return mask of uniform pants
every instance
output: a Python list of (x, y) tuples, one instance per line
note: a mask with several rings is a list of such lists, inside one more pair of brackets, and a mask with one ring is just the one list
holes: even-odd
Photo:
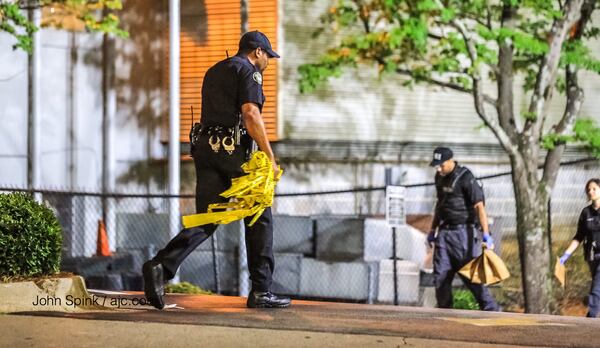
[[(436, 295), (437, 303), (439, 308), (453, 308), (452, 282), (456, 273), (466, 264), (474, 258), (481, 254), (481, 244), (477, 235), (478, 231), (471, 225), (460, 225), (455, 228), (440, 228), (435, 243), (434, 262), (434, 282), (436, 290)], [(465, 285), (473, 294), (482, 310), (489, 311), (498, 311), (499, 307), (487, 288), (483, 285), (473, 283), (461, 275), (459, 275)]]
[[(228, 200), (218, 195), (231, 186), (231, 179), (245, 175), (240, 166), (246, 161), (247, 148), (237, 146), (231, 155), (221, 147), (216, 154), (208, 144), (208, 136), (200, 136), (197, 144), (192, 151), (194, 159), (197, 179), (196, 192), (196, 210), (200, 213), (206, 213), (209, 204), (226, 202)], [(253, 226), (247, 226), (253, 217), (245, 218), (245, 237), (247, 252), (249, 273), (253, 291), (265, 292), (270, 291), (274, 267), (273, 248), (273, 229), (271, 208), (267, 208), (257, 220)], [(179, 266), (190, 253), (213, 234), (217, 227), (214, 223), (182, 230), (166, 246), (158, 252), (154, 259), (163, 265), (165, 281), (173, 278)]]
[(600, 312), (600, 258), (595, 257), (595, 261), (588, 262), (590, 268), (592, 279), (591, 289), (589, 294), (588, 305), (588, 310), (587, 317), (596, 318)]

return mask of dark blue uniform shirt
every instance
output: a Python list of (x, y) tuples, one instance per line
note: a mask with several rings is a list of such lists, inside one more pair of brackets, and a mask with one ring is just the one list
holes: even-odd
[(205, 126), (214, 126), (233, 127), (238, 124), (241, 111), (241, 106), (246, 103), (255, 103), (261, 111), (265, 101), (262, 86), (262, 74), (245, 56), (237, 55), (219, 62), (210, 68), (205, 75), (202, 88), (202, 124)]
[[(582, 210), (578, 222), (576, 234), (573, 239), (584, 243), (584, 250), (586, 258), (591, 254), (596, 254), (600, 253), (600, 211), (596, 210), (593, 205), (589, 205)], [(596, 249), (591, 251), (592, 243), (596, 241)]]

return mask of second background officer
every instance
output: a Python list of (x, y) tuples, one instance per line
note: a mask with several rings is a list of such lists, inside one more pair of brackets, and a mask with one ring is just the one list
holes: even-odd
[[(428, 242), (435, 245), (433, 261), (434, 265), (434, 278), (438, 308), (453, 308), (452, 282), (456, 274), (461, 268), (475, 257), (481, 254), (481, 244), (479, 240), (479, 233), (483, 234), (483, 240), (489, 248), (493, 248), (493, 241), (490, 235), (484, 203), (484, 194), (482, 188), (470, 170), (453, 160), (453, 153), (449, 148), (439, 147), (434, 150), (431, 166), (436, 167), (435, 183), (437, 195), (437, 200), (431, 230), (428, 237)], [(487, 288), (483, 285), (473, 283), (464, 277), (460, 276), (464, 284), (473, 294), (482, 310), (491, 311), (498, 311), (499, 307)]]

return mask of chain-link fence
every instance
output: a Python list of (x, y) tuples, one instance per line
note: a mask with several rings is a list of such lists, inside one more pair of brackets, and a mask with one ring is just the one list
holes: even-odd
[[(321, 299), (374, 303), (391, 303), (394, 298), (393, 235), (385, 220), (385, 186), (344, 191), (278, 194), (273, 206), (275, 269), (273, 291), (298, 298)], [(141, 265), (169, 241), (169, 203), (173, 198), (166, 195), (104, 195), (95, 193), (40, 191), (44, 200), (55, 210), (64, 230), (63, 269), (84, 275), (90, 288), (138, 290), (142, 289)], [(430, 226), (436, 191), (431, 183), (406, 185), (405, 206), (407, 225), (396, 230), (397, 282), (398, 299), (401, 304), (435, 306), (435, 301), (431, 271), (432, 255), (426, 244), (426, 233)], [(245, 294), (248, 290), (242, 224), (238, 222), (219, 227), (216, 234), (191, 253), (179, 270), (179, 281), (188, 281), (208, 290), (224, 294)], [(486, 209), (492, 223), (490, 228), (497, 245), (496, 250), (505, 261), (513, 277), (491, 289), (506, 310), (518, 310), (522, 305), (521, 279), (516, 236), (515, 206), (510, 173), (500, 173), (481, 178), (486, 196)], [(562, 165), (551, 201), (551, 223), (554, 253), (562, 252), (574, 234), (579, 213), (587, 204), (583, 187), (589, 178), (598, 176), (599, 164), (595, 161), (580, 161)], [(579, 251), (569, 262), (566, 289), (556, 291), (561, 304), (565, 308), (574, 304), (583, 308), (591, 277)], [(115, 253), (110, 257), (96, 257), (99, 219), (105, 221), (110, 248)], [(194, 213), (194, 195), (181, 195), (178, 199), (182, 215)], [(17, 190), (13, 188), (0, 188), (4, 192)]]

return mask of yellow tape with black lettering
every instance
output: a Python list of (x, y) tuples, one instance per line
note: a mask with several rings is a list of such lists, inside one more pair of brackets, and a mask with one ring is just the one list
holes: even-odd
[(271, 162), (265, 153), (261, 151), (256, 151), (252, 155), (250, 160), (242, 165), (242, 169), (247, 175), (232, 179), (232, 184), (229, 189), (220, 194), (223, 197), (232, 199), (230, 202), (210, 204), (206, 213), (183, 216), (183, 224), (185, 228), (189, 228), (209, 224), (225, 224), (250, 216), (254, 216), (249, 225), (252, 226), (267, 207), (271, 206), (273, 202), (275, 187), (283, 172), (280, 168), (277, 177), (274, 177), (274, 171)]

